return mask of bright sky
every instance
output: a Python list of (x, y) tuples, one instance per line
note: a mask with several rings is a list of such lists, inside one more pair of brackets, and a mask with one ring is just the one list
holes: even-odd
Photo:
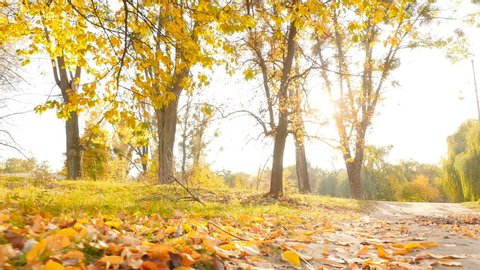
[[(414, 160), (424, 163), (438, 163), (447, 151), (446, 138), (453, 133), (465, 120), (477, 117), (473, 79), (470, 59), (453, 64), (445, 57), (445, 52), (438, 50), (420, 50), (402, 54), (400, 68), (392, 75), (402, 86), (390, 90), (384, 95), (385, 101), (378, 109), (373, 126), (368, 136), (368, 141), (377, 145), (393, 145), (390, 157), (391, 162), (402, 160)], [(251, 118), (243, 117), (215, 123), (212, 129), (220, 128), (220, 136), (209, 145), (207, 160), (215, 170), (225, 169), (233, 171), (242, 171), (254, 173), (267, 161), (272, 152), (272, 139), (255, 140), (262, 130)], [(56, 119), (54, 112), (48, 112), (42, 115), (32, 113), (12, 119), (10, 129), (21, 146), (38, 160), (47, 160), (55, 171), (63, 166), (65, 142), (63, 120)], [(204, 94), (211, 100), (217, 101), (228, 106), (239, 101), (248, 104), (246, 98), (254, 86), (244, 84), (234, 78), (229, 78), (224, 75), (216, 75), (211, 84)], [(33, 76), (27, 80), (31, 83), (22, 88), (28, 95), (23, 96), (17, 106), (25, 108), (31, 108), (53, 89), (53, 93), (58, 93), (47, 68), (45, 76)], [(307, 158), (315, 166), (340, 169), (343, 165), (337, 152), (322, 142), (308, 140), (306, 144)], [(295, 160), (293, 142), (289, 137), (286, 150), (285, 165), (294, 164)], [(329, 126), (310, 130), (310, 135), (335, 136), (335, 130)], [(472, 44), (472, 51), (480, 51), (480, 36), (478, 30), (467, 34), (471, 36)], [(36, 75), (46, 66), (44, 61), (36, 61), (28, 70), (28, 75)], [(480, 52), (474, 57), (477, 67), (477, 82), (480, 78)], [(0, 159), (16, 156), (14, 152), (1, 150)], [(315, 96), (314, 88), (311, 96)], [(464, 100), (458, 99), (462, 95)]]

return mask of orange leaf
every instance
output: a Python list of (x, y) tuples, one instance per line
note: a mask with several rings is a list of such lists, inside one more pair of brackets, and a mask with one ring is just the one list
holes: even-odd
[(368, 246), (365, 246), (357, 252), (357, 256), (362, 256), (368, 254), (369, 250)]
[(153, 262), (149, 261), (145, 261), (145, 263), (144, 261), (140, 268), (142, 270), (157, 270), (157, 268), (155, 264)]
[(118, 256), (106, 256), (99, 260), (102, 262), (113, 264), (122, 264), (124, 261), (122, 257)]
[(36, 244), (35, 244), (33, 248), (28, 252), (26, 257), (28, 262), (30, 262), (39, 257), (39, 255), (43, 253), (45, 250), (47, 246), (47, 242), (44, 240), (43, 240)]
[(151, 258), (164, 259), (170, 258), (169, 257), (168, 251), (169, 252), (176, 254), (178, 253), (176, 249), (168, 245), (161, 244), (157, 244), (150, 247), (147, 251), (147, 252)]
[(61, 234), (54, 234), (56, 235), (51, 235), (45, 238), (48, 247), (53, 250), (60, 249), (64, 248), (70, 245), (71, 242), (70, 241), (68, 236)]
[(41, 268), (39, 269), (44, 270), (65, 270), (65, 267), (61, 264), (51, 260), (50, 260)]
[(182, 261), (182, 265), (186, 266), (188, 267), (192, 265), (196, 262), (195, 259), (194, 259), (188, 254), (181, 254)]
[(378, 257), (385, 259), (389, 259), (388, 260), (392, 259), (392, 257), (389, 253), (388, 254), (382, 246), (379, 246), (377, 247)]
[(65, 254), (65, 258), (70, 259), (77, 259), (81, 260), (84, 259), (85, 256), (84, 255), (81, 251), (75, 250), (71, 250), (73, 251), (70, 251)]

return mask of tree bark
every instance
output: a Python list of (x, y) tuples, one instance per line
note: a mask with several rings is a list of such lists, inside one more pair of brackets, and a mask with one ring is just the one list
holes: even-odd
[(163, 184), (172, 183), (173, 181), (172, 177), (175, 171), (173, 150), (174, 148), (177, 119), (177, 111), (179, 95), (175, 100), (171, 101), (167, 106), (161, 109), (156, 109), (155, 113), (157, 120), (158, 152), (158, 167), (157, 172), (158, 182)]
[(298, 183), (299, 191), (302, 193), (310, 193), (311, 191), (310, 187), (308, 171), (306, 155), (304, 144), (299, 139), (295, 138), (295, 143), (296, 165), (296, 171)]
[(270, 193), (272, 195), (276, 198), (283, 194), (283, 165), (284, 153), (286, 138), (288, 134), (287, 129), (288, 123), (287, 114), (285, 110), (284, 112), (280, 112), (279, 123), (275, 135), (274, 147), (271, 178)]
[(78, 114), (75, 112), (71, 112), (70, 117), (66, 121), (66, 159), (67, 175), (67, 179), (76, 179), (81, 177), (81, 157), (82, 151), (80, 143), (79, 129), (78, 120)]
[(283, 164), (285, 144), (288, 133), (288, 88), (294, 55), (295, 47), (295, 37), (297, 31), (293, 21), (291, 22), (289, 28), (287, 43), (287, 53), (285, 59), (284, 57), (282, 74), (279, 91), (279, 104), (278, 108), (279, 112), (279, 119), (275, 135), (271, 177), (270, 194), (276, 198), (283, 194)]
[(363, 188), (361, 181), (361, 170), (362, 164), (358, 161), (350, 162), (346, 161), (346, 165), (349, 182), (350, 189), (352, 198), (359, 200), (363, 200), (364, 199), (364, 195)]
[[(81, 163), (82, 149), (80, 141), (79, 131), (78, 116), (77, 112), (74, 111), (69, 113), (68, 117), (66, 120), (66, 157), (67, 179), (77, 179), (81, 177)], [(81, 71), (81, 67), (77, 66), (74, 75), (70, 74), (70, 78), (66, 69), (64, 57), (57, 57), (56, 60), (52, 60), (52, 65), (53, 73), (56, 85), (60, 88), (63, 100), (63, 105), (66, 106), (70, 103), (70, 95), (69, 91), (76, 93), (78, 89), (78, 85), (80, 80)]]

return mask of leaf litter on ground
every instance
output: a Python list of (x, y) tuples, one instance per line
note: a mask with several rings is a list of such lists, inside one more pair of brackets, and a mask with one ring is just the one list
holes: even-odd
[[(76, 269), (144, 269), (148, 270), (163, 269), (187, 270), (192, 269), (359, 269), (433, 269), (438, 266), (459, 267), (467, 254), (438, 255), (433, 251), (440, 243), (429, 240), (431, 235), (415, 232), (405, 223), (394, 222), (365, 218), (364, 213), (319, 202), (312, 207), (303, 195), (296, 197), (283, 197), (279, 202), (264, 196), (247, 195), (237, 201), (249, 200), (251, 207), (258, 203), (266, 207), (257, 211), (234, 214), (219, 210), (198, 215), (184, 210), (173, 210), (169, 215), (127, 211), (94, 213), (90, 212), (50, 212), (41, 207), (17, 207), (13, 204), (0, 204), (0, 266), (4, 269), (45, 269), (49, 270)], [(474, 218), (463, 218), (469, 222), (443, 222), (427, 218), (415, 222), (431, 228), (442, 230), (474, 239), (480, 239), (480, 232)], [(272, 212), (270, 206), (305, 209), (297, 212)], [(231, 206), (232, 198), (238, 195), (229, 195), (222, 200), (225, 209)], [(324, 215), (312, 215), (316, 211), (322, 211)], [(339, 211), (348, 213), (340, 218)]]

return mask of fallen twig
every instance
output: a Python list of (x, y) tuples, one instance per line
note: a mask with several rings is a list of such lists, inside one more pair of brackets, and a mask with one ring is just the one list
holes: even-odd
[(221, 226), (211, 221), (208, 221), (208, 225), (211, 225), (217, 228), (223, 232), (233, 237), (243, 241), (251, 241), (254, 239), (247, 239), (229, 232), (221, 227)]

